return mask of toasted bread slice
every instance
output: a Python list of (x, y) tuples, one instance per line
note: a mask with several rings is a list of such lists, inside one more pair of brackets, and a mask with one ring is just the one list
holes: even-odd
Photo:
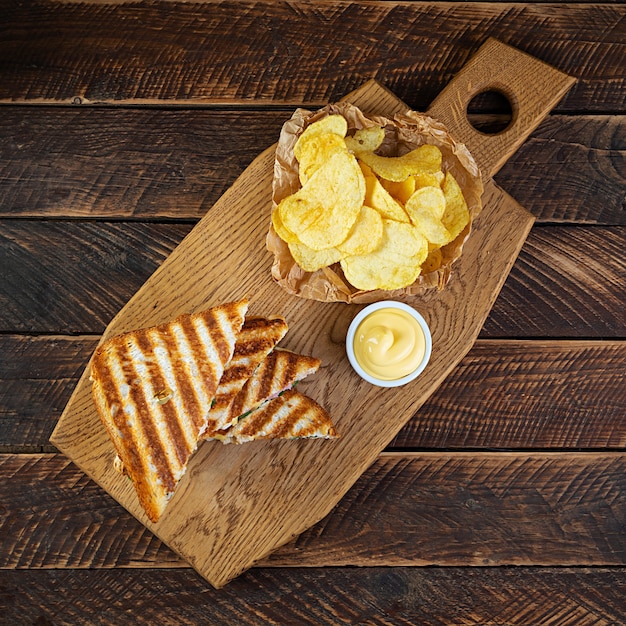
[(254, 373), (260, 364), (274, 348), (287, 332), (288, 326), (284, 318), (247, 317), (236, 341), (233, 357), (226, 366), (218, 387), (214, 401), (208, 416), (208, 422), (204, 437), (209, 439), (217, 431), (228, 426), (230, 406), (247, 381)]
[(225, 421), (225, 426), (204, 438), (209, 439), (216, 438), (220, 439), (228, 428), (236, 423), (240, 417), (256, 409), (262, 404), (272, 399), (282, 392), (290, 388), (299, 381), (317, 371), (321, 364), (320, 360), (314, 357), (299, 354), (280, 348), (275, 348), (261, 363), (236, 396), (231, 403)]
[(225, 367), (232, 357), (237, 337), (243, 324), (248, 302), (244, 300), (214, 307), (204, 312), (181, 316), (168, 323), (119, 335), (104, 342), (95, 352), (91, 364), (92, 394), (100, 417), (110, 436), (123, 467), (133, 483), (140, 502), (150, 520), (157, 522), (183, 474), (201, 436), (206, 428), (209, 411)]
[(339, 436), (328, 413), (317, 403), (309, 397), (293, 389), (289, 389), (271, 400), (241, 419), (226, 431), (219, 439), (224, 443), (242, 443), (264, 439), (335, 438)]

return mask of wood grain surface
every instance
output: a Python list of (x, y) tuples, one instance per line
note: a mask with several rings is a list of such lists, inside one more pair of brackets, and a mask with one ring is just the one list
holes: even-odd
[[(390, 443), (392, 449), (495, 449), (623, 449), (626, 445), (626, 389), (623, 384), (626, 345), (622, 341), (494, 340), (479, 339), (459, 364)], [(0, 335), (0, 352), (7, 357), (0, 364), (0, 452), (28, 452), (55, 451), (48, 440), (100, 337), (95, 336), (66, 337)]]
[[(204, 215), (258, 154), (275, 142), (285, 118), (291, 116), (292, 109), (266, 110), (216, 109), (69, 107), (43, 107), (34, 116), (32, 107), (6, 105), (0, 120), (0, 217), (31, 218), (63, 218), (196, 221)], [(547, 117), (509, 159), (494, 179), (537, 218), (537, 224), (556, 222), (599, 225), (626, 225), (623, 192), (626, 182), (626, 123), (621, 115), (585, 115), (571, 116), (554, 114)]]
[[(324, 519), (256, 564), (296, 567), (303, 563), (313, 567), (352, 565), (424, 566), (559, 565), (620, 565), (626, 556), (626, 541), (622, 531), (626, 518), (626, 453), (536, 453), (402, 452), (381, 454)], [(158, 567), (188, 567), (186, 561), (176, 556), (63, 455), (0, 455), (0, 495), (7, 499), (13, 489), (29, 495), (13, 497), (13, 509), (0, 528), (6, 538), (0, 551), (0, 568), (111, 567), (139, 567), (148, 564)], [(67, 538), (89, 533), (89, 541), (76, 542)], [(48, 513), (44, 521), (37, 511)]]
[[(7, 332), (56, 333), (102, 333), (111, 320), (192, 229), (193, 224), (157, 224), (141, 222), (77, 222), (4, 220), (0, 229), (1, 261), (8, 274), (0, 287), (0, 331)], [(626, 335), (626, 313), (623, 306), (623, 285), (626, 280), (626, 261), (622, 252), (626, 245), (626, 226), (605, 227), (546, 225), (532, 230), (480, 334), (482, 338), (514, 337), (554, 337), (585, 338), (621, 337)], [(267, 254), (258, 261), (266, 265), (271, 263), (271, 257)]]
[(621, 623), (624, 613), (623, 598), (624, 568), (580, 568), (573, 570), (554, 568), (460, 568), (375, 567), (371, 568), (260, 568), (249, 571), (223, 589), (211, 590), (197, 574), (188, 570), (78, 570), (0, 571), (0, 589), (6, 605), (22, 607), (11, 612), (23, 623), (90, 624), (95, 614), (101, 623), (124, 622), (131, 613), (134, 623), (151, 625), (156, 622), (194, 625), (204, 621), (258, 626), (292, 624), (334, 626), (338, 624), (418, 624), (438, 626), (451, 622), (461, 625), (494, 624), (575, 624), (579, 626), (608, 626)]
[(623, 106), (626, 88), (623, 70), (626, 60), (623, 39), (626, 8), (618, 4), (460, 3), (308, 3), (270, 2), (168, 3), (167, 11), (153, 2), (109, 3), (94, 1), (84, 3), (62, 2), (13, 3), (4, 12), (5, 29), (13, 35), (1, 41), (2, 75), (0, 101), (9, 102), (85, 104), (109, 103), (248, 104), (323, 106), (339, 99), (373, 77), (413, 108), (424, 111), (488, 37), (493, 37), (557, 67), (566, 67), (578, 81), (559, 105), (558, 111), (602, 113)]
[[(0, 622), (13, 624), (208, 623), (247, 624), (489, 624), (612, 625), (626, 623), (623, 485), (626, 353), (624, 349), (626, 85), (626, 7), (620, 2), (421, 3), (312, 2), (130, 2), (37, 0), (4, 3), (0, 31), (0, 448)], [(282, 123), (297, 106), (319, 107), (374, 78), (416, 110), (424, 111), (488, 38), (493, 36), (576, 78), (577, 82), (495, 175), (494, 181), (537, 219), (482, 329), (477, 342), (386, 448), (328, 516), (223, 588), (215, 590), (185, 562), (52, 446), (48, 439), (99, 338), (112, 318), (262, 151), (274, 143)], [(471, 99), (467, 119), (486, 133), (510, 119), (502, 96), (492, 92)], [(439, 545), (446, 566), (417, 564), (438, 556), (430, 544)], [(473, 547), (498, 565), (479, 565)], [(334, 563), (320, 568), (327, 548)], [(426, 542), (415, 521), (429, 529)]]

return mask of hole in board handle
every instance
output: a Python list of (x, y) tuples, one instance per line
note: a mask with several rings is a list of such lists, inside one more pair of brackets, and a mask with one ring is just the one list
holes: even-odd
[(506, 95), (497, 89), (490, 88), (477, 93), (468, 103), (466, 111), (466, 115), (469, 122), (474, 129), (483, 134), (490, 135), (496, 135), (505, 131), (511, 124), (513, 120), (513, 108), (510, 101)]

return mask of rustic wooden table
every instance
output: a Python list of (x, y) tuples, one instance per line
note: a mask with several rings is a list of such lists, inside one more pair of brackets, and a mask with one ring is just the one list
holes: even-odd
[[(0, 622), (9, 624), (154, 623), (215, 624), (617, 624), (626, 622), (626, 315), (626, 8), (622, 4), (303, 2), (43, 2), (4, 2), (0, 13)], [(577, 78), (575, 85), (495, 176), (496, 182), (537, 218), (533, 228), (473, 348), (326, 518), (221, 589), (215, 589), (48, 442), (49, 438), (106, 325), (259, 153), (276, 142), (281, 126), (297, 106), (315, 108), (337, 100), (373, 77), (417, 111), (424, 111), (489, 37), (497, 38)], [(469, 119), (487, 133), (507, 122), (502, 99), (487, 95), (472, 103)]]

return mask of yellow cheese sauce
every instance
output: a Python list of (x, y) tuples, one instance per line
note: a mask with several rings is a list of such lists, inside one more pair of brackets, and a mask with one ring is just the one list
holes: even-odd
[(355, 358), (366, 373), (378, 379), (387, 381), (399, 379), (410, 374), (417, 369), (424, 357), (426, 349), (426, 342), (423, 330), (415, 318), (402, 309), (390, 308), (381, 308), (367, 315), (356, 329), (353, 345)]

